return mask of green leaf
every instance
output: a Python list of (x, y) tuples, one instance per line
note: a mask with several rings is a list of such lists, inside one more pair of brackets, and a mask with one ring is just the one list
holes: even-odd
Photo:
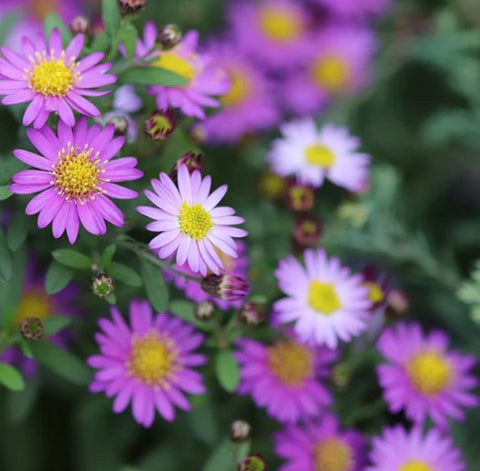
[(45, 35), (48, 39), (51, 33), (54, 28), (58, 29), (62, 38), (64, 45), (72, 40), (72, 35), (70, 31), (59, 16), (54, 13), (48, 13), (44, 21), (44, 25)]
[(116, 303), (116, 297), (113, 293), (105, 297), (105, 300), (111, 305), (115, 305)]
[(138, 34), (137, 30), (133, 24), (127, 21), (124, 21), (121, 26), (119, 36), (119, 42), (124, 44), (127, 54), (127, 58), (133, 58), (135, 51), (137, 42)]
[(21, 391), (25, 389), (25, 383), (23, 378), (19, 371), (10, 365), (0, 363), (0, 384), (13, 391)]
[(72, 319), (66, 316), (56, 315), (55, 316), (51, 316), (43, 321), (44, 329), (44, 335), (47, 336), (53, 335), (66, 327), (71, 324)]
[(138, 287), (142, 285), (142, 281), (140, 277), (137, 272), (125, 265), (119, 263), (113, 262), (110, 268), (109, 273), (113, 278), (131, 286)]
[(187, 322), (195, 325), (199, 328), (203, 330), (211, 330), (212, 327), (211, 324), (198, 320), (194, 315), (194, 306), (191, 302), (184, 300), (175, 300), (170, 303), (169, 307), (169, 311), (173, 314), (181, 318)]
[(102, 270), (106, 271), (110, 268), (112, 261), (114, 255), (116, 250), (116, 245), (114, 244), (110, 244), (112, 245), (107, 246), (104, 251), (101, 257), (100, 264)]
[(13, 270), (12, 256), (8, 247), (7, 240), (4, 234), (0, 230), (0, 282), (7, 282), (11, 279)]
[(144, 85), (182, 86), (188, 83), (187, 79), (178, 74), (162, 68), (154, 66), (148, 67), (142, 66), (140, 67), (136, 67), (128, 70), (119, 76), (119, 80), (125, 83), (134, 83)]
[(85, 385), (89, 383), (90, 379), (90, 372), (87, 366), (75, 356), (69, 352), (58, 347), (46, 341), (39, 341), (30, 344), (34, 357), (42, 364), (57, 374), (74, 383), (80, 385)]
[(239, 367), (237, 362), (233, 355), (233, 352), (229, 350), (222, 350), (215, 356), (215, 369), (218, 380), (224, 389), (229, 392), (234, 392), (239, 384)]
[(25, 419), (33, 408), (38, 397), (39, 385), (39, 381), (35, 380), (33, 381), (29, 381), (24, 390), (15, 392), (8, 392), (5, 399), (6, 410), (6, 414), (10, 422), (14, 424), (19, 424)]
[(14, 194), (10, 192), (8, 184), (4, 186), (0, 186), (0, 201), (2, 201), (7, 199)]
[(210, 456), (207, 462), (203, 468), (203, 471), (208, 471), (231, 470), (236, 469), (237, 465), (234, 454), (233, 449), (233, 445), (226, 440), (216, 448)]
[(85, 255), (79, 252), (75, 251), (71, 249), (58, 249), (60, 250), (53, 251), (52, 255), (55, 260), (65, 266), (78, 269), (90, 269), (92, 265), (92, 260)]
[(7, 237), (8, 246), (13, 253), (20, 248), (25, 240), (27, 235), (27, 230), (24, 217), (21, 213), (15, 213), (12, 217), (8, 224)]
[(50, 295), (54, 294), (64, 289), (72, 279), (75, 273), (69, 268), (53, 260), (50, 265), (46, 274), (45, 283), (45, 291)]
[(143, 282), (148, 299), (156, 311), (163, 312), (167, 309), (169, 300), (169, 295), (167, 287), (165, 283), (163, 275), (160, 268), (157, 267), (145, 260), (142, 260), (141, 267), (141, 271)]
[(102, 0), (102, 17), (106, 32), (110, 38), (116, 37), (119, 31), (121, 18), (118, 4), (118, 0)]
[(110, 43), (109, 37), (106, 32), (102, 32), (95, 37), (89, 49), (88, 48), (89, 53), (92, 53), (106, 50), (108, 47)]

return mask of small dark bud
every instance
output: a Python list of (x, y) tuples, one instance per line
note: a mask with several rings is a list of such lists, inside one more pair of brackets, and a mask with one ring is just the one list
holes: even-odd
[(107, 124), (113, 124), (115, 130), (114, 132), (115, 136), (124, 136), (127, 134), (128, 130), (128, 122), (124, 117), (120, 116), (113, 116), (108, 122)]
[(104, 298), (114, 292), (114, 282), (112, 278), (105, 274), (101, 273), (97, 275), (92, 279), (91, 289), (93, 293), (100, 298)]
[(201, 286), (204, 291), (212, 296), (229, 301), (234, 301), (243, 300), (249, 292), (249, 286), (246, 280), (240, 277), (226, 274), (218, 275), (212, 274), (203, 278), (201, 282)]
[(192, 152), (188, 152), (179, 158), (170, 172), (170, 176), (173, 181), (177, 182), (178, 169), (182, 164), (186, 166), (190, 174), (197, 170), (201, 172), (203, 171), (204, 165), (202, 154), (196, 154)]
[(307, 215), (301, 216), (295, 221), (292, 237), (294, 248), (301, 250), (315, 245), (319, 241), (322, 234), (322, 227), (320, 219), (311, 215)]
[(157, 141), (162, 141), (168, 138), (175, 130), (177, 125), (174, 113), (171, 109), (164, 111), (155, 111), (150, 114), (145, 124), (145, 132), (152, 140)]
[(71, 21), (70, 26), (70, 30), (71, 30), (73, 34), (80, 34), (89, 35), (90, 31), (90, 24), (89, 20), (85, 17), (81, 16), (77, 16)]
[(245, 421), (241, 420), (235, 420), (231, 425), (229, 434), (232, 441), (238, 443), (244, 442), (248, 439), (250, 435), (251, 427), (249, 423)]
[(34, 317), (29, 317), (22, 321), (20, 327), (20, 331), (23, 338), (27, 340), (37, 340), (43, 337), (44, 331), (44, 327), (41, 319)]
[(214, 306), (211, 302), (205, 301), (197, 304), (196, 305), (194, 310), (194, 314), (195, 318), (201, 321), (207, 321), (213, 318), (214, 314)]
[(131, 15), (137, 13), (143, 9), (147, 2), (147, 0), (119, 0), (119, 4), (122, 15), (126, 16), (127, 15)]
[(163, 50), (168, 50), (173, 48), (181, 42), (183, 37), (180, 29), (177, 25), (173, 24), (167, 24), (158, 32), (157, 39), (157, 43), (161, 45)]
[(245, 458), (239, 463), (238, 467), (238, 471), (266, 471), (266, 462), (263, 457), (259, 454), (253, 454), (255, 455), (250, 455)]
[(294, 182), (288, 182), (285, 193), (285, 198), (287, 206), (294, 212), (304, 212), (308, 211), (312, 209), (314, 205), (314, 188), (310, 186), (306, 185), (302, 185), (298, 183)]
[(265, 304), (253, 301), (247, 301), (242, 308), (239, 314), (239, 318), (242, 323), (248, 326), (256, 326), (260, 324), (265, 318)]

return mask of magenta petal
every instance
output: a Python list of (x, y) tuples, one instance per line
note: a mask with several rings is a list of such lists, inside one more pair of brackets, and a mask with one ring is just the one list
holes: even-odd
[(134, 191), (120, 186), (114, 183), (104, 183), (102, 186), (108, 196), (113, 198), (122, 199), (132, 199), (137, 197), (138, 193)]
[(51, 188), (44, 191), (33, 197), (27, 205), (25, 211), (26, 215), (32, 215), (37, 213), (41, 211), (50, 201), (56, 194), (56, 188)]
[(70, 202), (68, 206), (67, 220), (66, 225), (67, 234), (70, 244), (74, 244), (77, 238), (79, 229), (79, 218), (77, 210), (77, 206), (74, 203)]
[(102, 194), (99, 194), (96, 196), (97, 208), (101, 215), (109, 222), (118, 227), (123, 226), (124, 222), (124, 216), (121, 210), (108, 198)]
[(70, 107), (67, 103), (65, 99), (61, 98), (59, 98), (57, 103), (58, 109), (58, 113), (60, 117), (66, 124), (70, 126), (74, 126), (75, 122), (74, 114), (73, 113)]
[(37, 94), (27, 108), (24, 114), (23, 119), (23, 124), (26, 126), (30, 125), (36, 118), (40, 112), (44, 104), (44, 98), (42, 94)]

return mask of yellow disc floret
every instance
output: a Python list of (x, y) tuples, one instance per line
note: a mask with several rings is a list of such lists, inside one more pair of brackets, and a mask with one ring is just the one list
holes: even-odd
[(311, 69), (311, 73), (314, 81), (323, 88), (332, 93), (338, 92), (346, 88), (350, 77), (350, 72), (349, 67), (344, 58), (334, 55), (325, 56), (314, 61)]
[(209, 213), (205, 210), (201, 204), (190, 205), (185, 202), (181, 206), (179, 218), (179, 224), (181, 232), (197, 241), (203, 239), (213, 225), (213, 222)]
[(422, 461), (416, 460), (411, 460), (401, 466), (399, 471), (433, 471), (432, 467), (428, 465)]
[(312, 308), (319, 313), (326, 315), (330, 315), (342, 307), (340, 300), (333, 284), (331, 283), (326, 283), (315, 280), (310, 282), (309, 292), (308, 293), (308, 302), (311, 308)]
[(313, 356), (310, 350), (306, 347), (291, 341), (280, 341), (267, 349), (267, 360), (270, 371), (285, 384), (291, 386), (298, 386), (303, 384), (305, 380), (312, 378), (314, 365), (313, 362)]
[(34, 317), (43, 320), (47, 319), (52, 313), (52, 306), (49, 298), (43, 291), (36, 289), (28, 290), (22, 295), (14, 318), (13, 325), (18, 327), (24, 320), (30, 317)]
[(242, 103), (249, 97), (251, 88), (249, 77), (241, 70), (238, 68), (230, 68), (228, 71), (228, 75), (231, 81), (231, 87), (228, 93), (222, 96), (221, 100), (224, 105), (228, 107), (234, 106), (238, 105)]
[(325, 146), (321, 144), (315, 144), (310, 146), (305, 149), (305, 159), (308, 164), (315, 166), (326, 168), (332, 166), (335, 161), (335, 155), (330, 149)]
[(259, 17), (260, 27), (264, 35), (271, 40), (281, 42), (287, 42), (297, 38), (302, 34), (303, 28), (301, 19), (296, 15), (289, 11), (283, 11), (277, 7), (270, 6), (266, 5), (266, 6), (261, 7)]
[(420, 392), (427, 395), (435, 395), (445, 389), (451, 381), (452, 377), (451, 365), (448, 360), (439, 353), (432, 351), (416, 354), (406, 363), (406, 369), (410, 379), (415, 388)]
[(314, 449), (314, 455), (315, 471), (351, 471), (355, 464), (353, 459), (351, 447), (342, 440), (337, 438), (329, 438), (317, 444)]
[(168, 70), (177, 74), (181, 76), (190, 82), (194, 78), (196, 74), (196, 70), (194, 65), (191, 60), (188, 59), (181, 56), (177, 53), (173, 51), (163, 52), (162, 50), (160, 57), (152, 64), (158, 67)]
[(365, 282), (363, 285), (368, 288), (368, 297), (371, 302), (375, 304), (377, 304), (383, 302), (385, 298), (385, 294), (381, 287), (376, 284), (377, 283), (371, 282)]

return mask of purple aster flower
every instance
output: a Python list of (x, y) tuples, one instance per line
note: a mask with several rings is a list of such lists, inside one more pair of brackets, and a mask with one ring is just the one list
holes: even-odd
[(281, 95), (285, 98), (287, 108), (298, 114), (311, 114), (320, 111), (329, 101), (332, 97), (343, 94), (350, 94), (356, 92), (368, 83), (369, 75), (369, 67), (376, 48), (376, 40), (372, 32), (362, 29), (344, 26), (327, 28), (311, 39), (303, 66), (290, 73), (285, 80), (284, 85), (285, 94)]
[(208, 53), (216, 67), (225, 71), (231, 82), (231, 87), (228, 93), (222, 96), (220, 100), (223, 106), (221, 110), (208, 118), (201, 124), (206, 134), (207, 141), (212, 143), (223, 142), (234, 143), (247, 134), (252, 132), (267, 130), (273, 127), (278, 120), (279, 114), (274, 101), (273, 85), (264, 72), (245, 57), (232, 43), (218, 42), (210, 45)]
[(38, 225), (41, 229), (52, 223), (53, 237), (58, 238), (66, 231), (71, 244), (77, 240), (80, 222), (88, 232), (97, 235), (106, 234), (105, 220), (120, 228), (124, 223), (123, 213), (109, 198), (130, 199), (137, 197), (137, 192), (120, 186), (116, 183), (138, 179), (144, 174), (136, 168), (137, 160), (132, 157), (112, 159), (124, 144), (125, 139), (121, 137), (113, 138), (114, 126), (110, 125), (102, 129), (98, 124), (88, 127), (86, 118), (81, 118), (73, 128), (59, 121), (57, 135), (47, 126), (39, 130), (29, 129), (27, 135), (40, 154), (18, 149), (13, 152), (19, 160), (35, 168), (35, 170), (24, 170), (15, 174), (10, 189), (13, 193), (24, 194), (39, 193), (27, 205), (26, 214), (30, 215), (39, 213)]
[(100, 354), (90, 357), (86, 362), (92, 367), (98, 369), (90, 386), (92, 392), (104, 392), (109, 397), (116, 396), (112, 406), (115, 413), (121, 413), (131, 402), (134, 419), (143, 426), (150, 427), (154, 420), (155, 410), (167, 420), (172, 421), (175, 416), (175, 406), (183, 410), (190, 410), (190, 405), (184, 393), (201, 394), (205, 391), (201, 375), (193, 368), (206, 363), (206, 356), (194, 352), (203, 343), (204, 337), (178, 318), (165, 314), (152, 315), (152, 310), (147, 301), (134, 301), (130, 305), (130, 326), (125, 322), (117, 308), (111, 307), (111, 320), (103, 318), (98, 321), (101, 331), (94, 336), (100, 347)]
[(144, 59), (149, 61), (151, 67), (157, 66), (176, 73), (188, 81), (188, 84), (181, 87), (153, 85), (146, 90), (155, 97), (158, 109), (165, 110), (170, 107), (179, 109), (186, 115), (201, 119), (205, 118), (204, 107), (219, 107), (219, 102), (211, 96), (217, 96), (228, 92), (230, 86), (228, 78), (224, 72), (213, 66), (211, 60), (208, 56), (197, 51), (199, 36), (196, 31), (189, 31), (177, 46), (167, 51), (161, 51), (157, 49), (155, 43), (157, 35), (156, 27), (151, 21), (145, 25), (143, 40), (138, 39), (135, 55), (137, 59)]
[[(331, 414), (326, 414), (320, 423), (308, 422), (303, 426), (289, 425), (281, 432), (275, 435), (275, 451), (277, 455), (287, 460), (287, 464), (280, 467), (277, 471), (363, 471), (365, 462), (365, 441), (360, 433), (352, 429), (342, 430), (336, 417)], [(392, 467), (389, 471), (394, 471)]]
[(392, 4), (392, 0), (358, 0), (354, 1), (348, 0), (313, 0), (320, 5), (326, 8), (330, 12), (335, 15), (348, 18), (362, 18), (382, 15)]
[(142, 108), (143, 104), (142, 99), (137, 95), (133, 86), (131, 85), (124, 85), (119, 87), (114, 94), (113, 101), (113, 109), (116, 111), (120, 111), (129, 114), (136, 113)]
[(465, 464), (461, 459), (460, 450), (454, 447), (454, 443), (450, 437), (443, 436), (438, 430), (432, 429), (424, 434), (419, 427), (407, 432), (402, 426), (398, 425), (393, 427), (384, 429), (382, 436), (373, 438), (373, 448), (370, 454), (371, 466), (365, 467), (366, 471), (461, 471), (465, 469)]
[(242, 217), (235, 216), (233, 208), (217, 205), (227, 192), (227, 185), (223, 185), (210, 194), (211, 179), (209, 175), (202, 179), (200, 171), (193, 171), (191, 175), (183, 163), (178, 169), (178, 188), (167, 174), (162, 172), (159, 176), (160, 180), (152, 179), (153, 192), (146, 190), (145, 195), (157, 207), (141, 206), (137, 210), (142, 214), (155, 220), (147, 225), (148, 230), (159, 233), (148, 245), (162, 259), (167, 259), (176, 253), (176, 264), (182, 266), (186, 263), (193, 272), (205, 276), (209, 270), (217, 275), (225, 267), (219, 255), (218, 250), (235, 259), (238, 255), (238, 248), (233, 238), (246, 237), (247, 231), (232, 226), (245, 222)]
[(36, 128), (41, 128), (46, 122), (51, 112), (55, 112), (68, 125), (73, 127), (75, 120), (72, 109), (86, 116), (99, 117), (101, 112), (83, 96), (101, 96), (110, 92), (95, 89), (116, 82), (116, 76), (105, 73), (110, 69), (110, 64), (97, 65), (104, 57), (102, 51), (92, 54), (79, 61), (77, 60), (83, 48), (84, 35), (77, 35), (64, 49), (59, 31), (54, 29), (47, 44), (43, 36), (39, 35), (35, 40), (35, 44), (25, 36), (22, 42), (23, 55), (18, 54), (7, 48), (1, 48), (4, 57), (0, 59), (0, 75), (4, 76), (0, 81), (0, 95), (5, 95), (1, 104), (8, 105), (30, 102), (23, 116), (23, 123), (26, 127), (31, 124)]
[(233, 2), (228, 14), (235, 43), (249, 55), (257, 60), (261, 65), (280, 69), (301, 63), (304, 58), (309, 40), (309, 22), (307, 13), (299, 2), (291, 0), (266, 0), (258, 3), (241, 1)]
[(329, 376), (329, 365), (338, 358), (337, 352), (323, 347), (312, 347), (299, 343), (292, 334), (284, 340), (280, 340), (268, 346), (254, 340), (244, 339), (237, 340), (237, 349), (235, 356), (240, 364), (240, 370), (241, 382), (237, 392), (251, 395), (257, 406), (265, 408), (270, 416), (282, 422), (290, 422), (309, 417), (318, 417), (332, 401), (332, 396), (321, 381)]
[(315, 251), (309, 249), (304, 252), (305, 268), (292, 255), (280, 261), (279, 266), (275, 273), (281, 290), (289, 296), (276, 302), (273, 307), (278, 321), (282, 323), (294, 322), (294, 328), (301, 341), (336, 348), (339, 340), (347, 342), (358, 335), (366, 329), (371, 303), (368, 297), (368, 289), (362, 285), (362, 275), (352, 275), (349, 268), (342, 266), (338, 258), (328, 259), (324, 250), (320, 249)]
[(267, 157), (272, 168), (279, 176), (284, 177), (294, 176), (300, 184), (316, 187), (322, 186), (325, 179), (352, 192), (361, 192), (367, 188), (369, 180), (369, 168), (370, 156), (358, 151), (361, 142), (357, 137), (351, 136), (347, 128), (328, 124), (318, 131), (313, 118), (305, 118), (281, 125), (282, 137), (273, 142), (272, 149)]
[(401, 323), (385, 330), (379, 340), (377, 346), (380, 352), (390, 363), (378, 366), (377, 371), (379, 382), (384, 390), (384, 397), (394, 414), (404, 409), (408, 418), (420, 426), (428, 416), (438, 427), (447, 428), (447, 417), (457, 420), (464, 420), (464, 413), (461, 407), (476, 407), (479, 403), (478, 398), (469, 391), (478, 384), (478, 380), (471, 373), (471, 369), (476, 365), (475, 357), (448, 350), (449, 339), (445, 333), (435, 330), (425, 336), (419, 324)]

